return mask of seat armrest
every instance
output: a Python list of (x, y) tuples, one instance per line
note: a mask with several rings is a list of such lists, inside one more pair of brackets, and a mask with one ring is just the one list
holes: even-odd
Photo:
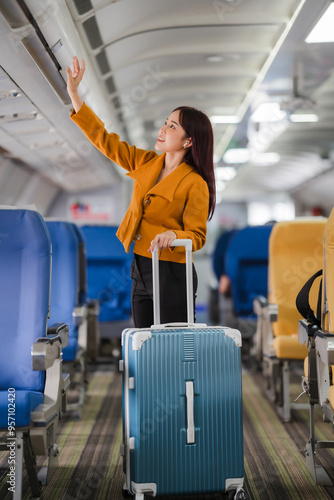
[(262, 316), (270, 322), (272, 323), (277, 321), (278, 317), (278, 304), (270, 303), (268, 301), (264, 296), (258, 295), (260, 296), (255, 297), (253, 301), (253, 307), (254, 313), (258, 316)]
[(48, 440), (46, 431), (50, 423), (55, 422), (52, 432), (56, 432), (57, 422), (66, 406), (66, 393), (69, 382), (68, 377), (63, 375), (62, 370), (62, 357), (63, 341), (67, 346), (68, 340), (68, 324), (58, 323), (48, 328), (47, 332), (47, 336), (36, 339), (31, 349), (32, 359), (32, 369), (46, 372), (43, 403), (38, 406), (31, 414), (31, 422), (33, 426), (31, 432), (33, 436), (32, 445), (35, 454), (46, 454)]
[(257, 360), (261, 361), (264, 356), (270, 357), (274, 354), (273, 341), (274, 336), (272, 323), (278, 320), (278, 304), (269, 303), (266, 297), (259, 295), (253, 299), (253, 308), (254, 312), (257, 316), (257, 326), (254, 338), (254, 344), (253, 351)]
[(60, 359), (62, 354), (63, 340), (66, 346), (68, 343), (68, 325), (59, 323), (48, 328), (47, 337), (43, 337), (36, 339), (31, 349), (32, 361), (32, 369), (35, 371), (44, 371), (51, 367), (56, 359)]
[(326, 335), (326, 332), (319, 331), (319, 335), (315, 335), (315, 342), (316, 350), (320, 357), (323, 363), (328, 366), (334, 364), (334, 335)]
[(299, 342), (303, 345), (308, 345), (308, 338), (309, 340), (308, 331), (308, 324), (306, 320), (299, 320), (298, 325), (298, 338)]
[(268, 305), (268, 302), (267, 298), (261, 295), (259, 295), (254, 298), (253, 303), (254, 312), (255, 312), (255, 308), (259, 308), (262, 309)]
[(49, 338), (60, 337), (62, 346), (62, 348), (66, 347), (68, 344), (69, 336), (69, 332), (68, 325), (63, 323), (57, 323), (55, 324), (50, 326), (47, 330), (47, 338)]
[(61, 345), (60, 338), (51, 339), (43, 338), (38, 338), (34, 343), (31, 349), (32, 361), (32, 369), (35, 371), (44, 371), (51, 367), (56, 359), (58, 359), (61, 355)]
[(89, 314), (93, 314), (97, 316), (99, 315), (100, 311), (100, 306), (99, 301), (95, 299), (91, 299), (88, 303), (87, 305), (88, 311)]
[(74, 322), (74, 323), (76, 326), (80, 326), (83, 322), (84, 320), (87, 316), (87, 309), (86, 305), (82, 305), (75, 307), (72, 314)]
[(301, 319), (303, 320), (299, 320), (298, 327), (298, 338), (299, 342), (303, 345), (308, 345), (309, 338), (311, 337), (315, 337), (317, 332), (319, 330), (318, 326), (308, 322), (306, 319)]

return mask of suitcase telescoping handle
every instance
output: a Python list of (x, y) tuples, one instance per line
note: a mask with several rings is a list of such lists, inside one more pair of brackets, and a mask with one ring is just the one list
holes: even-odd
[[(181, 246), (185, 247), (186, 259), (186, 275), (187, 297), (187, 317), (188, 323), (194, 323), (194, 313), (193, 290), (192, 254), (192, 240), (188, 239), (177, 239), (172, 242), (171, 246)], [(153, 289), (153, 303), (154, 325), (160, 325), (160, 298), (159, 275), (159, 250), (156, 244), (152, 257), (152, 267)]]

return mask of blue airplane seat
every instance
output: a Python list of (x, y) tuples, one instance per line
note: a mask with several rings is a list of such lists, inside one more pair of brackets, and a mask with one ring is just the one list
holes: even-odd
[[(49, 310), (51, 263), (51, 243), (49, 234), (42, 216), (37, 211), (17, 208), (0, 208), (0, 338), (1, 342), (0, 357), (0, 430), (9, 432), (9, 437), (14, 436), (10, 443), (15, 449), (15, 486), (14, 499), (21, 499), (23, 487), (23, 459), (26, 463), (26, 469), (33, 494), (37, 497), (42, 493), (37, 475), (35, 455), (45, 455), (49, 457), (46, 477), (50, 477), (57, 463), (56, 429), (58, 421), (66, 407), (66, 393), (68, 378), (63, 376), (61, 366), (62, 362), (61, 349), (66, 343), (68, 334), (66, 325), (58, 324), (47, 330), (47, 321)], [(0, 450), (8, 450), (8, 436), (0, 439)]]
[[(51, 243), (43, 219), (37, 212), (22, 210), (0, 210), (0, 274), (1, 278), (0, 297), (0, 327), (1, 349), (0, 380), (0, 424), (1, 428), (7, 427), (8, 387), (16, 388), (16, 425), (20, 427), (30, 425), (30, 412), (43, 401), (43, 392), (45, 380), (45, 373), (31, 370), (31, 346), (38, 336), (46, 336), (46, 325), (49, 303), (49, 286), (51, 258)], [(20, 230), (15, 231), (18, 226)]]
[(253, 311), (253, 302), (254, 298), (260, 295), (267, 296), (268, 281), (268, 250), (269, 238), (273, 225), (269, 224), (258, 226), (248, 226), (238, 231), (231, 239), (228, 246), (225, 259), (226, 273), (230, 279), (231, 283), (231, 291), (234, 311), (237, 317), (244, 318), (257, 318)]
[(237, 229), (227, 229), (220, 234), (216, 240), (214, 249), (212, 253), (211, 261), (212, 269), (216, 277), (216, 281), (212, 281), (209, 285), (209, 298), (208, 302), (209, 306), (209, 319), (211, 324), (216, 325), (227, 325), (232, 326), (234, 319), (232, 308), (232, 303), (230, 295), (230, 286), (222, 286), (222, 283), (227, 283), (226, 280), (225, 261), (227, 248), (230, 240), (237, 231)]
[(98, 358), (100, 343), (100, 336), (98, 320), (99, 310), (99, 305), (97, 300), (89, 300), (87, 293), (87, 262), (86, 243), (84, 234), (81, 228), (77, 224), (73, 223), (73, 227), (78, 239), (78, 250), (79, 254), (78, 258), (79, 270), (79, 285), (78, 294), (79, 306), (83, 306), (86, 307), (87, 325), (86, 340), (87, 354), (91, 360), (91, 361), (96, 362)]
[(72, 223), (64, 221), (48, 221), (47, 219), (46, 224), (51, 237), (52, 247), (52, 267), (51, 290), (50, 316), (49, 325), (52, 325), (56, 320), (68, 324), (69, 332), (69, 340), (68, 345), (63, 351), (63, 360), (66, 362), (75, 360), (79, 348), (78, 335), (78, 327), (73, 316), (73, 312), (79, 303), (79, 265), (78, 261), (79, 249), (79, 242), (77, 233)]
[(100, 305), (99, 320), (100, 323), (127, 320), (131, 317), (131, 288), (132, 284), (130, 276), (130, 269), (133, 258), (133, 252), (126, 253), (121, 243), (116, 236), (117, 227), (113, 226), (91, 225), (87, 225), (82, 227), (86, 243), (88, 295), (89, 299), (97, 299)]
[(212, 266), (218, 282), (219, 282), (221, 276), (225, 274), (225, 261), (227, 249), (231, 238), (235, 235), (238, 230), (236, 229), (231, 229), (225, 231), (218, 237), (212, 257)]
[(87, 266), (86, 245), (84, 235), (82, 229), (74, 223), (72, 225), (77, 237), (78, 241), (79, 276), (78, 275), (79, 281), (78, 300), (79, 304), (87, 304)]

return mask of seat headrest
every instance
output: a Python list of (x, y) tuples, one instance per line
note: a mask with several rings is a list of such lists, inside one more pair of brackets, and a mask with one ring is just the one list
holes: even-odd
[(40, 372), (33, 372), (31, 368), (31, 347), (36, 338), (45, 336), (49, 304), (51, 253), (51, 241), (43, 218), (37, 211), (22, 209), (0, 209), (0, 275), (1, 279), (0, 294), (0, 328), (1, 336), (0, 389), (13, 386), (19, 389), (42, 390), (44, 383), (44, 374)]
[(234, 309), (237, 315), (253, 315), (253, 301), (256, 296), (261, 295), (267, 295), (267, 277), (268, 255), (268, 246), (269, 238), (273, 225), (263, 225), (261, 226), (248, 226), (236, 232), (231, 238), (226, 251), (225, 262), (225, 271), (231, 281), (231, 289)]
[(64, 221), (45, 221), (51, 237), (52, 247), (52, 270), (51, 293), (51, 315), (49, 323), (52, 324), (60, 321), (69, 325), (70, 331), (73, 320), (72, 314), (74, 309), (79, 303), (79, 241), (75, 230), (72, 223)]
[[(322, 217), (302, 217), (291, 221), (279, 222), (274, 225), (269, 241), (268, 291), (268, 300), (279, 305), (278, 321), (273, 324), (274, 335), (284, 334), (288, 335), (297, 334), (300, 315), (296, 307), (296, 296), (306, 281), (323, 266), (323, 260), (322, 241), (327, 219)], [(318, 291), (315, 286), (310, 295), (310, 305), (313, 310), (317, 308)]]
[(327, 312), (323, 327), (327, 331), (334, 333), (334, 282), (333, 278), (334, 274), (334, 208), (333, 208), (327, 222), (324, 233), (324, 239), (323, 243), (324, 247), (324, 291), (326, 299), (326, 310)]
[(86, 243), (87, 260), (100, 259), (121, 259), (128, 258), (123, 246), (119, 239), (117, 238), (116, 233), (118, 228), (115, 226), (104, 226), (100, 225), (96, 226), (87, 226), (89, 225), (81, 227)]

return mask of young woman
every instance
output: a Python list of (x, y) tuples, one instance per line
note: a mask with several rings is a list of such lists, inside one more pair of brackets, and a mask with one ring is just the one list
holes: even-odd
[[(126, 214), (118, 230), (117, 235), (127, 251), (134, 240), (134, 259), (131, 270), (131, 276), (133, 280), (132, 293), (132, 310), (135, 327), (150, 327), (153, 323), (152, 278), (152, 267), (151, 254), (157, 244), (160, 251), (160, 281), (161, 323), (187, 321), (187, 314), (185, 284), (185, 256), (183, 247), (169, 247), (176, 238), (190, 238), (193, 243), (193, 251), (200, 249), (206, 243), (206, 221), (212, 217), (215, 206), (215, 183), (213, 161), (213, 134), (211, 124), (207, 116), (202, 112), (190, 107), (178, 107), (169, 116), (159, 132), (155, 149), (163, 154), (158, 155), (155, 151), (144, 151), (121, 141), (118, 135), (106, 131), (103, 123), (82, 100), (77, 91), (85, 70), (84, 59), (80, 68), (78, 59), (73, 57), (73, 72), (68, 66), (67, 71), (68, 79), (67, 88), (73, 104), (71, 119), (80, 127), (87, 137), (103, 154), (128, 171), (127, 175), (134, 180), (133, 196)], [(194, 302), (197, 288), (197, 276), (194, 268)]]

